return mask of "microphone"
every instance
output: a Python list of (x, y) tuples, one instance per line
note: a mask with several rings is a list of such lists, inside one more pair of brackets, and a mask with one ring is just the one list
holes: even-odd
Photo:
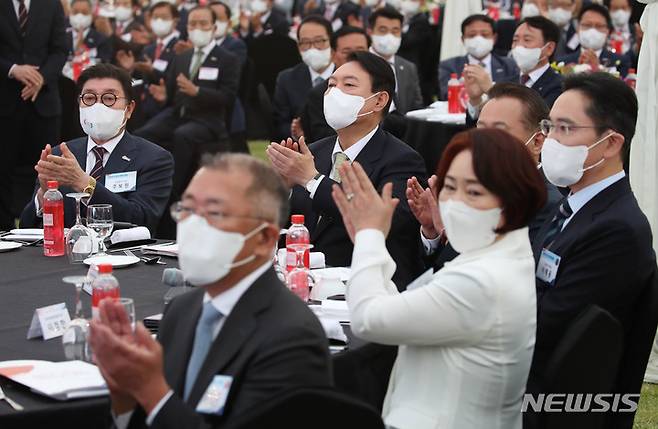
[(191, 290), (190, 285), (185, 280), (182, 270), (175, 268), (167, 268), (163, 270), (162, 283), (169, 288), (164, 296), (164, 303), (165, 307), (177, 296), (185, 293)]

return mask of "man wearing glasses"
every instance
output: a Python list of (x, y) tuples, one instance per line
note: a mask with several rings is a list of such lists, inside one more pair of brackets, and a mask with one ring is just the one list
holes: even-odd
[[(49, 180), (58, 180), (62, 194), (73, 192), (83, 192), (90, 195), (81, 207), (84, 218), (87, 204), (112, 204), (114, 220), (147, 226), (153, 232), (165, 209), (171, 191), (173, 163), (171, 155), (156, 145), (126, 132), (125, 127), (135, 108), (130, 77), (127, 72), (109, 64), (99, 64), (85, 70), (78, 79), (80, 119), (81, 127), (89, 137), (76, 139), (52, 148), (46, 145), (35, 168), (38, 174), (38, 181), (33, 199), (24, 209), (20, 220), (21, 228), (39, 227), (42, 223), (43, 196)], [(65, 226), (72, 226), (75, 222), (74, 199), (65, 197)]]

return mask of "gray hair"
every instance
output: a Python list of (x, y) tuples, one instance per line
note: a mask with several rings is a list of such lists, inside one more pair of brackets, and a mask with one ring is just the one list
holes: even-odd
[(219, 153), (215, 155), (207, 154), (202, 157), (201, 167), (213, 170), (229, 171), (237, 169), (249, 173), (252, 181), (246, 191), (245, 197), (249, 199), (255, 216), (260, 217), (281, 226), (286, 221), (289, 209), (288, 204), (289, 192), (278, 174), (266, 163), (250, 155), (234, 153)]

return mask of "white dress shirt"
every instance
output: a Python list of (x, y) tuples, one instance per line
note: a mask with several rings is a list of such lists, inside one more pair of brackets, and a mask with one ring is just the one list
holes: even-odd
[[(19, 10), (19, 1), (17, 0), (12, 0), (14, 6), (17, 19), (20, 19)], [(24, 4), (27, 12), (29, 13), (30, 8), (31, 0), (24, 0)], [(7, 75), (8, 77), (12, 77), (12, 73), (14, 68), (17, 64), (13, 64), (10, 68)]]
[(156, 48), (158, 43), (162, 43), (163, 48), (162, 48), (164, 52), (164, 50), (173, 39), (180, 36), (180, 33), (176, 30), (174, 30), (168, 35), (162, 39), (157, 39), (156, 42)]
[(484, 64), (484, 67), (490, 77), (493, 79), (492, 70), (492, 57), (491, 53), (484, 58), (480, 60), (476, 58), (471, 55), (467, 55), (468, 60), (470, 65), (477, 65)]
[[(235, 285), (229, 289), (212, 298), (206, 291), (203, 298), (203, 305), (211, 300), (213, 307), (223, 315), (215, 324), (213, 328), (213, 340), (216, 339), (225, 321), (229, 316), (236, 304), (253, 283), (271, 267), (273, 264), (269, 261), (259, 267), (246, 276)], [(173, 394), (173, 390), (170, 390), (158, 403), (147, 417), (146, 423), (149, 427), (159, 412)], [(133, 411), (114, 417), (116, 425), (118, 429), (125, 429), (130, 420)], [(117, 423), (123, 423), (122, 427)]]
[(565, 220), (562, 227), (562, 231), (581, 208), (582, 208), (598, 194), (610, 186), (627, 176), (623, 170), (602, 180), (588, 186), (573, 194), (569, 195), (567, 200), (572, 211), (572, 215)]
[(334, 63), (330, 63), (325, 70), (321, 73), (319, 73), (314, 70), (310, 67), (308, 67), (311, 77), (311, 83), (313, 87), (315, 85), (315, 81), (318, 77), (324, 79), (322, 80), (327, 80), (333, 73), (335, 69), (335, 65)]
[[(332, 154), (332, 172), (337, 153), (342, 152), (349, 158), (350, 162), (354, 161), (379, 128), (377, 125), (376, 127), (350, 147), (344, 150), (342, 148), (337, 137)], [(312, 187), (308, 187), (309, 196), (312, 200), (321, 182), (326, 176), (322, 175), (313, 183)]]
[[(216, 46), (216, 42), (213, 38), (209, 44), (204, 47), (199, 49), (203, 52), (202, 53), (204, 54), (202, 55), (200, 64), (202, 65), (206, 60), (210, 53), (215, 47)], [(199, 48), (195, 48), (190, 65), (190, 70), (189, 68), (190, 76), (190, 78), (195, 62), (195, 58), (198, 52)]]
[(529, 78), (527, 82), (526, 81), (525, 86), (529, 88), (533, 86), (537, 81), (546, 71), (550, 67), (550, 63), (545, 65), (529, 73), (528, 74)]
[(390, 280), (397, 267), (385, 247), (385, 236), (380, 230), (368, 229), (356, 233), (352, 263), (352, 273), (345, 292), (355, 336), (374, 342), (399, 346), (397, 358), (391, 375), (382, 414), (386, 425), (400, 429), (479, 428), (520, 429), (522, 425), (521, 407), (535, 342), (536, 318), (535, 264), (526, 227), (508, 233), (490, 246), (461, 254), (434, 275), (428, 283), (412, 290), (400, 293)]

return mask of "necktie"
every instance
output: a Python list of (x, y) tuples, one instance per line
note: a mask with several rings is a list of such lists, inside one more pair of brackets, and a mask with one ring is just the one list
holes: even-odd
[(156, 46), (155, 55), (154, 54), (156, 60), (159, 59), (161, 54), (164, 47), (162, 41), (159, 41)]
[(314, 79), (313, 84), (314, 87), (324, 82), (324, 80), (323, 78), (318, 76)]
[(190, 73), (190, 80), (194, 80), (196, 77), (201, 66), (202, 60), (203, 52), (200, 48), (194, 53), (193, 64)]
[(103, 160), (106, 149), (100, 146), (95, 146), (92, 150), (96, 158), (95, 164), (91, 171), (90, 176), (94, 178), (95, 180), (99, 180), (104, 174)]
[(522, 74), (520, 78), (520, 83), (524, 85), (529, 81), (530, 77), (528, 74)]
[(18, 19), (20, 31), (21, 35), (24, 37), (26, 33), (26, 27), (28, 18), (28, 14), (27, 9), (25, 5), (24, 0), (18, 0), (19, 2), (18, 15)]
[(548, 248), (552, 245), (554, 241), (557, 236), (561, 231), (565, 221), (574, 213), (569, 205), (566, 197), (560, 205), (558, 211), (555, 215), (551, 222), (550, 226), (545, 237), (543, 241), (543, 247)]
[(350, 160), (346, 154), (342, 152), (337, 152), (335, 158), (334, 163), (330, 174), (330, 178), (339, 183), (341, 183), (340, 173), (338, 169), (343, 163)]
[(186, 375), (184, 390), (184, 399), (187, 400), (194, 384), (196, 380), (201, 367), (206, 358), (208, 352), (213, 341), (213, 328), (223, 315), (213, 306), (212, 301), (208, 301), (203, 306), (202, 313), (197, 323), (192, 353), (189, 360)]

